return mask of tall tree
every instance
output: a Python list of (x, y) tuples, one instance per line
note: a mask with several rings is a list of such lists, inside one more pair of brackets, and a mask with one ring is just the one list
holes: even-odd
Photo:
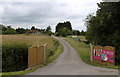
[(72, 33), (74, 35), (80, 35), (80, 31), (78, 30), (73, 30)]
[(5, 27), (4, 25), (2, 33), (5, 34), (16, 34), (16, 30), (10, 26)]
[(48, 31), (51, 31), (51, 27), (49, 25), (46, 30), (46, 34)]
[(4, 25), (0, 24), (0, 30), (5, 31), (7, 30), (7, 27)]
[(15, 30), (17, 31), (16, 32), (19, 34), (23, 34), (27, 31), (23, 28), (19, 28)]
[(50, 36), (53, 34), (51, 30), (51, 27), (49, 25), (46, 30), (46, 34)]
[(86, 19), (87, 30), (86, 37), (91, 43), (101, 45), (103, 46), (108, 45), (116, 47), (116, 51), (120, 51), (120, 35), (119, 37), (120, 33), (120, 20), (119, 22), (120, 14), (120, 9), (119, 11), (120, 6), (120, 2), (100, 2), (102, 3), (98, 3), (98, 7), (99, 7), (97, 11), (95, 16), (93, 15), (89, 15)]
[(80, 33), (80, 35), (85, 36), (85, 32), (82, 30)]
[(64, 28), (59, 30), (58, 35), (61, 36), (65, 37), (72, 34), (70, 30), (64, 27)]
[(56, 32), (60, 31), (59, 30), (64, 28), (64, 27), (70, 30), (71, 32), (72, 30), (72, 26), (70, 22), (69, 21), (65, 21), (67, 22), (61, 23), (59, 22), (56, 27)]
[(31, 30), (35, 30), (37, 29), (33, 26), (32, 25)]
[[(120, 37), (115, 35), (119, 34), (120, 30), (119, 31), (120, 27), (119, 25), (120, 23), (118, 19), (119, 16), (120, 18), (120, 13), (119, 9), (120, 5), (120, 2), (112, 3), (102, 2), (98, 4), (99, 9), (97, 11), (96, 16), (91, 15), (90, 14), (86, 20), (88, 21), (86, 21), (87, 25), (87, 39), (89, 39), (92, 43), (104, 45), (112, 45), (112, 46), (116, 45), (115, 42), (116, 41), (116, 42), (120, 40), (116, 40), (119, 38)], [(115, 37), (117, 38), (114, 38)]]

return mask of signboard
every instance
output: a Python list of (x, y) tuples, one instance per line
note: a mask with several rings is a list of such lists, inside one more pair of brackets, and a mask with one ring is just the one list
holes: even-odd
[(94, 49), (93, 52), (93, 59), (106, 61), (110, 62), (114, 62), (114, 51), (105, 50), (99, 49)]
[(114, 51), (102, 50), (102, 60), (105, 61), (114, 62)]
[(102, 49), (94, 49), (93, 52), (93, 59), (102, 60), (102, 56), (101, 58), (102, 54)]

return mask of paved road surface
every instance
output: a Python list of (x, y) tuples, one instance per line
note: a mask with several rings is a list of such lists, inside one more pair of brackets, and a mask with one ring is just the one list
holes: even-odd
[(92, 66), (84, 63), (79, 56), (76, 50), (70, 45), (65, 41), (63, 39), (59, 38), (57, 38), (62, 44), (64, 49), (63, 53), (60, 55), (58, 59), (51, 63), (47, 66), (43, 67), (39, 69), (34, 72), (27, 74), (28, 75), (118, 75), (118, 71), (114, 69), (102, 68), (103, 67)]

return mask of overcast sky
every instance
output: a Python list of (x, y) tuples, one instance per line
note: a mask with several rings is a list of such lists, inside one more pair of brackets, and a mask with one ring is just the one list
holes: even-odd
[(31, 28), (31, 26), (34, 26), (38, 28), (47, 28), (45, 27), (50, 26), (52, 27), (52, 31), (55, 31), (55, 26), (56, 26), (58, 22), (70, 21), (72, 25), (72, 28), (78, 30), (86, 30), (86, 28), (84, 24), (84, 20), (88, 14), (92, 13), (96, 13), (97, 8), (98, 8), (96, 3), (98, 3), (102, 1), (103, 0), (36, 0), (36, 2), (35, 2), (32, 0), (31, 1), (25, 0), (24, 1), (22, 0), (21, 1), (17, 0), (10, 0), (9, 2), (6, 0), (3, 1), (5, 2), (1, 2), (0, 7), (0, 16), (3, 16), (1, 17), (0, 18), (0, 23), (7, 25), (12, 25), (12, 27), (16, 28), (20, 27), (27, 28)]

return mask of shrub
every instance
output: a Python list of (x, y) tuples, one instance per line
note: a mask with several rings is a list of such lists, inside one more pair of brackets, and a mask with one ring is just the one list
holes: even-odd
[(2, 71), (5, 72), (9, 72), (16, 71), (25, 70), (28, 66), (28, 48), (29, 46), (25, 44), (15, 44), (13, 45), (2, 45)]
[(52, 31), (48, 31), (47, 34), (50, 36), (53, 34)]
[(120, 65), (120, 58), (119, 51), (116, 51), (115, 54), (115, 65)]
[(56, 34), (59, 36), (65, 37), (72, 34), (72, 32), (68, 29), (64, 27), (65, 28), (60, 29), (58, 33)]
[(54, 55), (54, 51), (51, 50), (48, 55), (47, 57), (49, 58), (50, 57)]
[(91, 42), (87, 41), (82, 41), (86, 44), (89, 44)]

